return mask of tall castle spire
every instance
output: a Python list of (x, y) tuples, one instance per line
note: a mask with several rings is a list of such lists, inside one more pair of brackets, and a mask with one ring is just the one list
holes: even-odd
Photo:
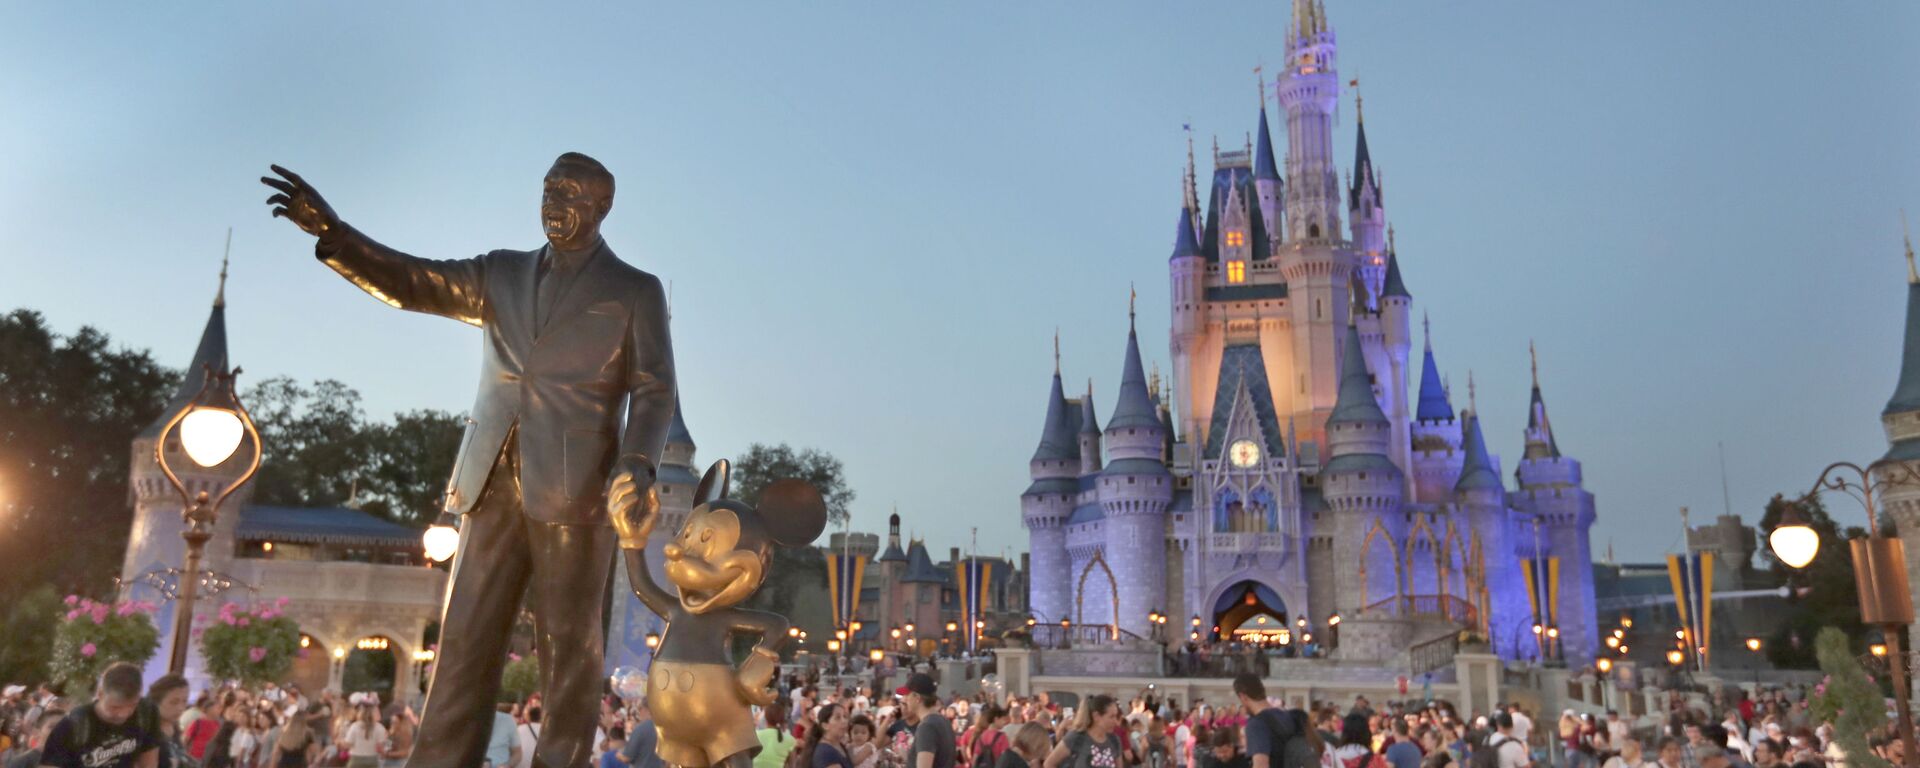
[(1525, 446), (1524, 459), (1550, 458), (1557, 458), (1561, 455), (1549, 423), (1540, 387), (1537, 352), (1531, 340), (1529, 347), (1532, 384), (1528, 423), (1525, 433)]
[(1339, 83), (1335, 69), (1336, 41), (1321, 0), (1296, 0), (1287, 42), (1287, 64), (1277, 86), (1277, 98), (1287, 113), (1288, 141), (1285, 212), (1287, 240), (1338, 239), (1341, 197), (1333, 155), (1332, 120), (1338, 99)]
[[(1883, 415), (1920, 411), (1920, 274), (1916, 273), (1914, 252), (1909, 235), (1905, 235), (1904, 242), (1909, 274), (1908, 287), (1908, 299), (1902, 360), (1898, 382), (1894, 393), (1883, 411)], [(1903, 231), (1905, 225), (1903, 212)]]
[(1424, 356), (1416, 416), (1419, 421), (1441, 421), (1452, 420), (1455, 416), (1442, 378), (1438, 370), (1431, 341), (1430, 324), (1423, 315), (1423, 326), (1425, 338)]
[(227, 344), (224, 289), (227, 275), (227, 258), (223, 256), (217, 291), (209, 317), (204, 327), (192, 359), (183, 371), (182, 382), (157, 419), (142, 430), (139, 437), (157, 437), (174, 414), (187, 407), (200, 392), (206, 383), (209, 369), (216, 375), (226, 375), (230, 369)]

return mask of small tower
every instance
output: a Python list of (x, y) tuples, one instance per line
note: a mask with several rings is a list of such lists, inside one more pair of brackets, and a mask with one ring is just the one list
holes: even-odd
[(1360, 103), (1356, 95), (1357, 134), (1355, 158), (1347, 198), (1353, 246), (1358, 253), (1360, 263), (1358, 269), (1372, 295), (1384, 295), (1389, 247), (1386, 241), (1386, 220), (1379, 176), (1371, 160)]
[[(1197, 204), (1193, 187), (1193, 171), (1191, 151), (1183, 184), (1183, 204), (1177, 220), (1172, 252), (1169, 258), (1171, 293), (1171, 350), (1175, 382), (1192, 382), (1192, 365), (1206, 332), (1206, 261), (1201, 249), (1196, 228)], [(1193, 419), (1194, 408), (1190, 402), (1182, 404), (1180, 411)], [(1192, 434), (1194, 427), (1191, 423), (1186, 426), (1186, 432)], [(1181, 396), (1192, 397), (1192, 391), (1181, 391)]]
[(1102, 469), (1101, 431), (1098, 424), (1093, 402), (1092, 383), (1089, 379), (1086, 395), (1081, 401), (1081, 424), (1078, 436), (1078, 443), (1080, 455), (1080, 475), (1085, 476), (1097, 473)]
[[(163, 600), (154, 589), (136, 583), (146, 574), (161, 575), (176, 584), (180, 574), (166, 575), (186, 562), (182, 500), (155, 460), (155, 445), (170, 418), (189, 407), (207, 381), (208, 374), (227, 375), (229, 368), (224, 292), (226, 265), (223, 259), (219, 288), (190, 364), (186, 366), (182, 383), (157, 418), (132, 440), (129, 487), (135, 513), (121, 572), (123, 583), (131, 584), (126, 597), (156, 602), (162, 606), (153, 618), (160, 631), (160, 644), (146, 671), (148, 679), (166, 672), (175, 602)], [(221, 466), (202, 468), (187, 457), (176, 433), (166, 444), (169, 464), (190, 491), (219, 491), (245, 472), (250, 455), (243, 449)], [(242, 509), (251, 501), (253, 486), (250, 482), (223, 502), (211, 540), (205, 544), (202, 567), (211, 572), (229, 572), (235, 549), (235, 535)], [(222, 600), (203, 595), (197, 612), (213, 616)], [(198, 680), (201, 664), (198, 653), (188, 653), (188, 676)]]
[(1411, 346), (1410, 329), (1411, 297), (1401, 277), (1398, 262), (1389, 238), (1387, 268), (1381, 291), (1376, 301), (1379, 312), (1379, 325), (1382, 335), (1382, 349), (1386, 369), (1379, 384), (1381, 396), (1392, 425), (1392, 439), (1389, 455), (1403, 470), (1411, 472), (1413, 466), (1408, 378), (1410, 373), (1409, 359)]
[(1583, 488), (1580, 462), (1562, 455), (1551, 428), (1540, 388), (1537, 358), (1530, 346), (1533, 382), (1523, 458), (1515, 469), (1520, 491), (1512, 497), (1515, 508), (1533, 514), (1542, 524), (1546, 554), (1560, 558), (1558, 603), (1549, 620), (1559, 628), (1562, 653), (1575, 669), (1590, 664), (1598, 648), (1594, 589), (1591, 568), (1569, 568), (1567, 564), (1591, 562), (1589, 532), (1596, 518), (1594, 496)]
[[(1350, 326), (1346, 331), (1340, 368), (1339, 395), (1325, 429), (1330, 457), (1320, 471), (1322, 495), (1335, 519), (1336, 561), (1365, 566), (1336, 568), (1335, 607), (1343, 616), (1357, 616), (1369, 604), (1402, 594), (1395, 559), (1399, 556), (1391, 537), (1368, 539), (1376, 525), (1402, 528), (1392, 524), (1402, 502), (1403, 474), (1388, 456), (1392, 432), (1390, 421), (1380, 407), (1364, 357), (1358, 328)], [(1355, 658), (1373, 658), (1385, 650), (1380, 648), (1356, 648)]]
[(1422, 370), (1417, 407), (1411, 427), (1413, 458), (1413, 499), (1422, 504), (1442, 504), (1453, 501), (1455, 483), (1462, 473), (1464, 457), (1462, 451), (1463, 433), (1436, 364), (1429, 325), (1423, 320), (1425, 339)]
[(1255, 137), (1255, 154), (1253, 163), (1254, 183), (1260, 216), (1271, 239), (1283, 239), (1285, 230), (1282, 215), (1284, 182), (1277, 167), (1269, 129), (1265, 98), (1265, 86), (1263, 81), (1261, 88), (1262, 96), (1258, 121), (1258, 131)]
[(1080, 467), (1078, 436), (1073, 426), (1058, 366), (1058, 352), (1056, 343), (1056, 367), (1051, 384), (1040, 442), (1030, 461), (1031, 484), (1022, 495), (1023, 523), (1028, 530), (1032, 572), (1029, 601), (1034, 610), (1053, 621), (1070, 614), (1072, 585), (1064, 526), (1074, 507), (1079, 488), (1076, 475)]
[(1113, 569), (1117, 585), (1118, 611), (1116, 625), (1144, 638), (1151, 634), (1147, 619), (1149, 612), (1166, 610), (1166, 512), (1174, 491), (1174, 479), (1162, 459), (1165, 441), (1164, 428), (1150, 397), (1130, 309), (1130, 324), (1116, 406), (1104, 432), (1104, 443), (1112, 459), (1104, 468), (1097, 481), (1098, 498), (1105, 517), (1105, 557), (1112, 563), (1126, 564)]
[(1454, 488), (1454, 514), (1471, 533), (1468, 548), (1468, 559), (1476, 561), (1483, 578), (1472, 584), (1479, 595), (1470, 595), (1489, 630), (1489, 637), (1502, 658), (1534, 658), (1537, 652), (1530, 626), (1532, 619), (1519, 558), (1525, 554), (1515, 537), (1516, 531), (1496, 461), (1488, 452), (1476, 412), (1471, 407), (1461, 416), (1463, 467)]
[[(1916, 269), (1914, 249), (1909, 234), (1904, 241), (1908, 278), (1904, 338), (1897, 384), (1881, 415), (1881, 421), (1890, 446), (1884, 458), (1905, 462), (1910, 468), (1920, 461), (1920, 269)], [(1913, 554), (1920, 549), (1920, 490), (1907, 483), (1890, 482), (1883, 496), (1883, 510), (1893, 517), (1899, 535), (1904, 542), (1908, 553), (1909, 581), (1920, 579), (1920, 555)], [(1914, 689), (1920, 693), (1920, 679), (1914, 679)], [(1920, 592), (1916, 592), (1916, 605), (1920, 605)], [(1920, 622), (1913, 628), (1920, 632)]]

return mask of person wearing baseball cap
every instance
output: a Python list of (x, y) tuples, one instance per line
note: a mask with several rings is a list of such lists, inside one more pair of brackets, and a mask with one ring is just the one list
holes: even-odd
[(909, 719), (916, 723), (908, 759), (905, 768), (954, 768), (957, 754), (955, 733), (950, 722), (940, 713), (936, 682), (924, 672), (910, 675), (905, 685), (895, 691), (903, 698)]

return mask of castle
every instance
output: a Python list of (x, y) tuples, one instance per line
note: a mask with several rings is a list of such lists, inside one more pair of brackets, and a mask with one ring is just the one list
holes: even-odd
[[(1021, 509), (1030, 544), (1030, 603), (1037, 621), (1110, 627), (1113, 637), (1149, 636), (1171, 616), (1184, 634), (1236, 637), (1259, 625), (1322, 633), (1336, 658), (1385, 660), (1414, 646), (1475, 630), (1505, 659), (1546, 658), (1581, 666), (1593, 660), (1597, 639), (1589, 537), (1596, 509), (1577, 460), (1562, 454), (1548, 420), (1536, 368), (1523, 451), (1510, 489), (1484, 437), (1473, 401), (1457, 414), (1426, 337), (1416, 390), (1411, 388), (1413, 306), (1387, 223), (1382, 184), (1359, 116), (1350, 183), (1341, 187), (1333, 151), (1333, 118), (1340, 91), (1335, 37), (1321, 0), (1295, 0), (1285, 46), (1287, 67), (1263, 90), (1257, 130), (1246, 151), (1215, 151), (1206, 204), (1201, 208), (1191, 145), (1169, 263), (1171, 387), (1146, 376), (1135, 328), (1129, 327), (1115, 405), (1102, 429), (1091, 393), (1068, 399), (1057, 363)], [(1266, 108), (1268, 86), (1285, 116), (1284, 173), (1276, 160)]]

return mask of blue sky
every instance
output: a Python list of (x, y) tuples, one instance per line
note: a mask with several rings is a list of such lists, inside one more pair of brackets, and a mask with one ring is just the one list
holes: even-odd
[[(1024, 548), (1017, 499), (1040, 427), (1056, 325), (1070, 382), (1093, 377), (1104, 420), (1120, 370), (1129, 283), (1138, 283), (1146, 357), (1166, 362), (1166, 268), (1186, 124), (1235, 148), (1256, 121), (1254, 66), (1282, 59), (1285, 2), (1198, 3), (644, 3), (0, 4), (0, 307), (40, 308), (63, 331), (88, 323), (181, 366), (205, 317), (226, 227), (235, 227), (229, 317), (233, 356), (252, 376), (337, 377), (358, 388), (375, 416), (413, 407), (463, 410), (471, 400), (481, 337), (454, 322), (384, 309), (312, 260), (309, 239), (267, 215), (257, 177), (274, 161), (306, 174), (349, 221), (402, 250), (443, 258), (538, 244), (538, 179), (558, 152), (588, 151), (618, 174), (620, 193), (605, 231), (624, 259), (672, 281), (684, 403), (703, 460), (739, 454), (750, 441), (787, 441), (840, 455), (857, 492), (856, 524), (878, 530), (893, 503), (937, 552), (963, 543), (976, 526), (983, 551)], [(1460, 391), (1473, 370), (1489, 438), (1512, 466), (1525, 420), (1528, 339), (1540, 345), (1543, 384), (1561, 447), (1582, 461), (1599, 502), (1596, 556), (1611, 542), (1622, 559), (1652, 558), (1678, 545), (1677, 508), (1722, 509), (1716, 443), (1725, 442), (1733, 509), (1753, 519), (1769, 494), (1802, 490), (1828, 461), (1869, 459), (1885, 448), (1876, 416), (1894, 386), (1904, 294), (1898, 210), (1920, 208), (1919, 4), (1399, 2), (1329, 0), (1342, 77), (1362, 79), (1369, 131), (1415, 306), (1432, 314), (1438, 360)], [(1341, 157), (1351, 157), (1351, 101), (1343, 108)]]

